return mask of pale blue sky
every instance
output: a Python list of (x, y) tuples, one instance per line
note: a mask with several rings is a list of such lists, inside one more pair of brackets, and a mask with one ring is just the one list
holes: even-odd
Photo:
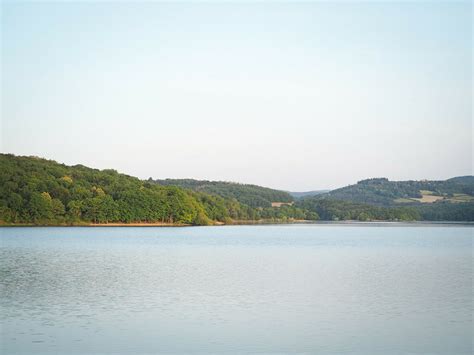
[(37, 155), (69, 164), (82, 164), (98, 168), (111, 168), (143, 178), (191, 178), (236, 181), (298, 191), (342, 186), (364, 178), (384, 176), (393, 179), (442, 179), (458, 175), (472, 174), (472, 2), (435, 1), (412, 2), (203, 3), (101, 2), (26, 2), (8, 1), (2, 3), (2, 94), (1, 151), (24, 155)]

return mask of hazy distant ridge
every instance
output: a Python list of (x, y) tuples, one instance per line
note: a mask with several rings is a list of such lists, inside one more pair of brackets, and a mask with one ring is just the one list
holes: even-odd
[(323, 194), (327, 193), (332, 190), (325, 189), (327, 190), (317, 190), (302, 192), (288, 192), (290, 195), (297, 199), (305, 197), (314, 196)]

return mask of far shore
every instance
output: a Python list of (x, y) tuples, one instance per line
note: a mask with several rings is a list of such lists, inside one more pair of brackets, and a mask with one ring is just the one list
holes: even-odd
[[(228, 226), (273, 225), (295, 225), (299, 224), (314, 225), (387, 225), (429, 225), (463, 225), (474, 226), (474, 222), (464, 221), (401, 221), (379, 220), (364, 221), (354, 220), (331, 221), (327, 220), (288, 220), (284, 221), (266, 220), (256, 220), (252, 221), (246, 220), (235, 220), (231, 223), (215, 222), (209, 226)], [(0, 223), (0, 228), (3, 227), (203, 227), (200, 225), (182, 224), (174, 223), (163, 223), (159, 222), (155, 223), (137, 222), (132, 223), (100, 223), (48, 224), (36, 224), (18, 223), (14, 224), (8, 223)]]
[[(197, 225), (178, 223), (145, 222), (118, 223), (114, 222), (106, 223), (87, 223), (74, 223), (44, 224), (20, 223), (0, 223), (0, 227), (178, 227), (205, 226), (207, 225)], [(269, 224), (286, 224), (309, 223), (314, 223), (314, 221), (304, 220), (289, 220), (285, 221), (271, 220), (235, 220), (230, 223), (226, 223), (215, 221), (211, 224), (207, 226), (242, 225), (256, 225), (260, 224), (264, 225)]]

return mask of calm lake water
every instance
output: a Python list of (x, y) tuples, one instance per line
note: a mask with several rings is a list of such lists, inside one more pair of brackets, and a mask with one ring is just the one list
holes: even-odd
[(470, 354), (472, 350), (473, 284), (473, 228), (468, 226), (424, 225), (328, 225), (235, 226), (215, 227), (160, 228), (0, 228), (1, 337), (0, 354), (29, 353), (192, 353), (323, 353), (390, 354), (414, 353), (445, 354)]

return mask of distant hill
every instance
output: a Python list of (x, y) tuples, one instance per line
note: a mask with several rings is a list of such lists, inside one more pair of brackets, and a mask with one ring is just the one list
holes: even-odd
[(148, 180), (163, 186), (177, 186), (183, 188), (219, 196), (225, 198), (235, 199), (241, 203), (253, 207), (271, 207), (273, 202), (292, 202), (294, 199), (290, 193), (282, 191), (254, 185), (236, 183), (232, 182), (214, 181), (187, 179), (165, 179), (163, 180)]
[(327, 193), (331, 190), (312, 190), (314, 191), (298, 192), (293, 192), (289, 191), (288, 193), (296, 199), (302, 198), (305, 197), (314, 196)]
[(470, 185), (474, 184), (474, 176), (469, 175), (467, 176), (463, 176), (451, 178), (446, 181), (456, 183), (460, 184), (469, 185)]
[(322, 196), (332, 199), (383, 206), (387, 206), (405, 204), (430, 203), (438, 201), (457, 203), (466, 202), (474, 200), (474, 176), (463, 176), (441, 181), (419, 180), (421, 181), (390, 181), (385, 178), (378, 178), (368, 179), (360, 181), (356, 184), (333, 190)]
[(390, 181), (385, 178), (376, 178), (359, 181), (357, 184), (351, 185), (322, 194), (300, 198), (295, 205), (300, 208), (318, 213), (321, 219), (328, 220), (420, 220), (443, 221), (474, 221), (474, 176), (464, 176), (441, 181)]

